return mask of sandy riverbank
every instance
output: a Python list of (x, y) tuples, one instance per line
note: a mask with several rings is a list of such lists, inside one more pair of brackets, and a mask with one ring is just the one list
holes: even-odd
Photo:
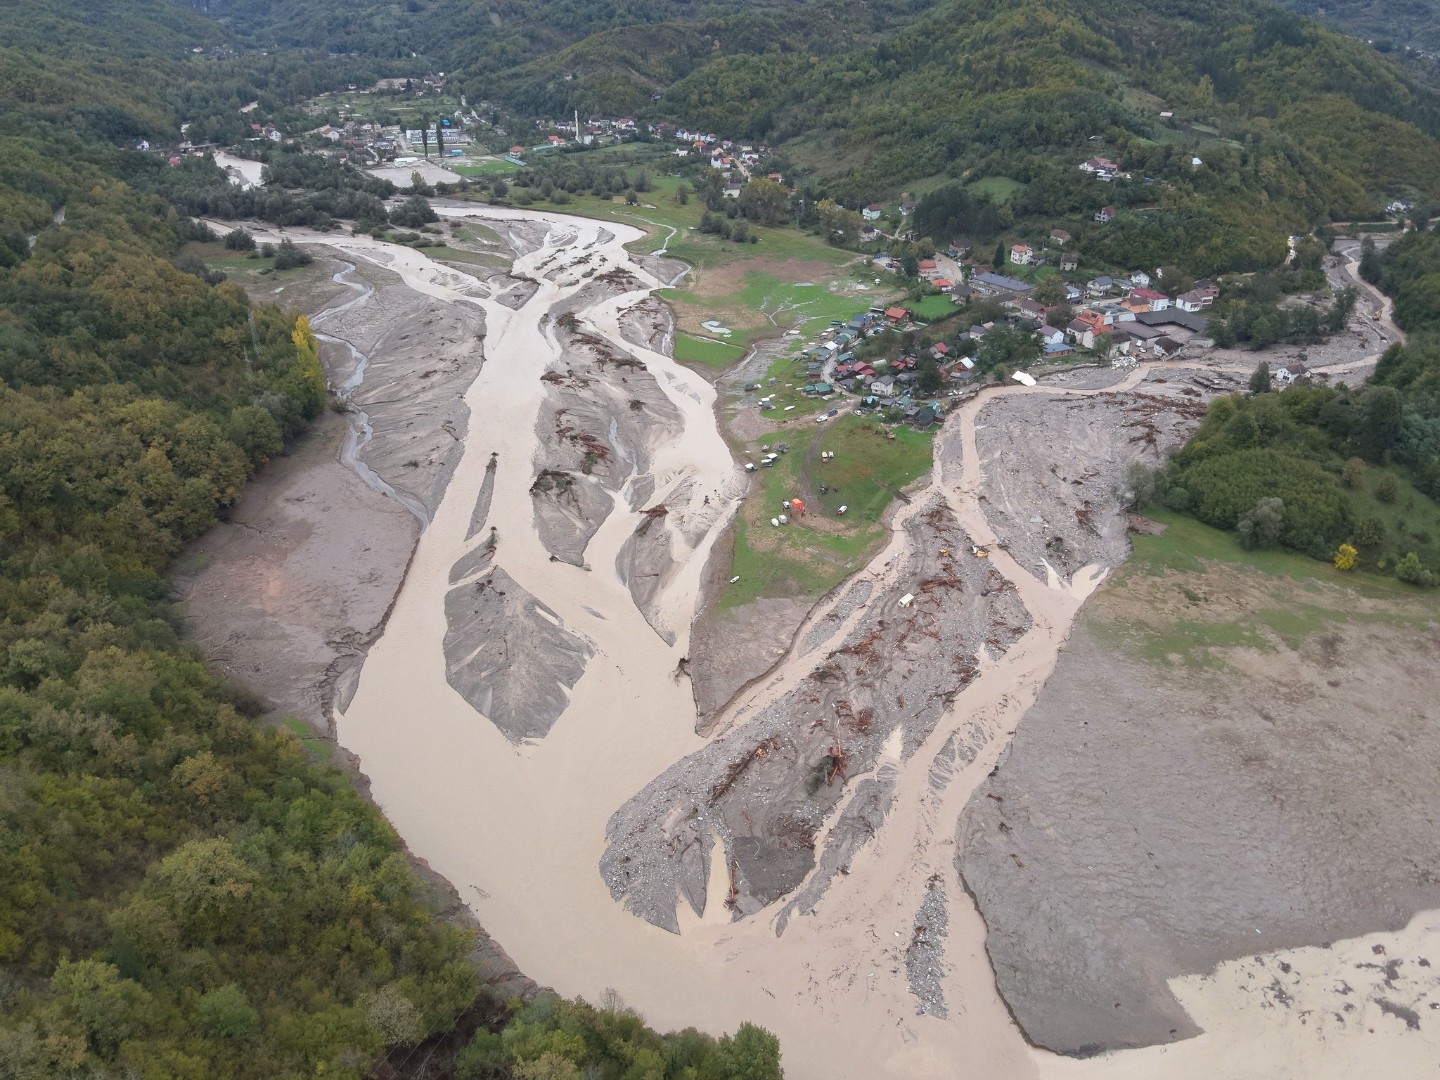
[[(1109, 542), (1090, 549), (1070, 533), (1071, 562), (1051, 561), (1019, 503), (1045, 495), (1007, 486), (1008, 519), (996, 518), (992, 472), (1031, 467), (997, 458), (1008, 411), (1044, 394), (1119, 412), (1118, 425), (1154, 423), (1151, 414), (1128, 416), (1152, 374), (1178, 380), (1184, 365), (1142, 367), (1106, 392), (1050, 387), (991, 390), (967, 403), (942, 434), (934, 472), (912, 503), (895, 513), (891, 541), (866, 570), (869, 592), (843, 590), (802, 624), (793, 653), (733, 704), (732, 747), (749, 723), (796, 721), (820, 657), (859, 644), (886, 621), (891, 647), (916, 669), (965, 651), (974, 662), (961, 681), (895, 704), (885, 737), (857, 741), (851, 779), (813, 834), (816, 850), (793, 895), (811, 894), (777, 939), (775, 915), (783, 903), (744, 879), (738, 923), (725, 908), (729, 869), (718, 845), (689, 849), (673, 934), (629, 914), (599, 871), (612, 816), (661, 776), (675, 797), (651, 802), (642, 842), (697, 836), (685, 799), (711, 805), (714, 785), (671, 768), (715, 750), (694, 734), (694, 700), (676, 665), (686, 655), (707, 555), (743, 488), (715, 422), (713, 386), (623, 332), (624, 313), (658, 283), (622, 249), (634, 230), (559, 216), (449, 205), (446, 217), (473, 216), (523, 240), (514, 273), (532, 281), (525, 293), (436, 263), (420, 252), (359, 237), (294, 236), (364, 267), (384, 267), (406, 291), (483, 317), (486, 361), (463, 385), (466, 422), (444, 480), (384, 633), (367, 658), (353, 699), (338, 720), (339, 741), (358, 754), (377, 800), (413, 849), (446, 877), (529, 976), (592, 999), (611, 986), (657, 1026), (726, 1029), (753, 1018), (780, 1034), (791, 1078), (849, 1076), (952, 1077), (961, 1066), (991, 1078), (1065, 1074), (1074, 1064), (1028, 1048), (998, 995), (985, 948), (985, 927), (954, 871), (955, 823), (1047, 679), (1083, 600), (1119, 556)], [(616, 467), (597, 487), (611, 508), (583, 546), (583, 567), (553, 560), (536, 522), (536, 467), (554, 450), (540, 424), (554, 376), (602, 379), (612, 388), (641, 369), (680, 419), (680, 432), (639, 456), (618, 425), (572, 427)], [(540, 738), (520, 743), (456, 692), (456, 672), (525, 663), (559, 709)], [(1225, 976), (1207, 983), (1181, 982), (1176, 993), (1206, 1011), (1206, 1054), (1237, 1054), (1285, 1076), (1285, 1063), (1259, 1051), (1287, 1045)], [(642, 599), (629, 576), (636, 536), (662, 501), (670, 567)], [(957, 580), (975, 614), (945, 625), (947, 606), (916, 605), (908, 638), (894, 600), (916, 582)], [(573, 642), (586, 658), (574, 678), (553, 673), (519, 630), (525, 623)], [(470, 599), (483, 582), (500, 582), (509, 615), (455, 644), (456, 629), (483, 602)], [(965, 540), (993, 545), (1002, 530), (1012, 550), (994, 546), (983, 578), (945, 571), (939, 546), (963, 554)], [(581, 358), (554, 316), (564, 311), (637, 369)], [(745, 806), (736, 804), (711, 833), (727, 842), (774, 839), (776, 830), (745, 832)], [(1016, 605), (1013, 634), (976, 633), (1000, 602)], [(1100, 1075), (1136, 1075), (1135, 1057), (1080, 1063)], [(1145, 1052), (1143, 1076), (1187, 1076), (1184, 1067)], [(595, 279), (621, 268), (639, 283), (620, 292), (593, 288)], [(874, 834), (861, 843), (844, 836), (840, 821), (865, 822)], [(396, 377), (394, 397), (403, 398), (419, 384), (421, 370)], [(902, 688), (910, 677), (899, 663), (882, 673)], [(809, 769), (816, 742), (791, 763)], [(930, 638), (921, 616), (940, 617)], [(531, 694), (510, 695), (523, 711)]]

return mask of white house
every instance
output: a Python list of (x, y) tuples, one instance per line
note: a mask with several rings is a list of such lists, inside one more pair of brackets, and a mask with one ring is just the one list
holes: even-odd
[(1149, 274), (1141, 270), (1138, 270), (1130, 274), (1129, 280), (1134, 286), (1142, 288), (1147, 288), (1151, 285), (1152, 280)]
[(880, 219), (883, 214), (883, 207), (879, 204), (870, 204), (862, 210), (862, 218), (866, 221), (874, 222)]
[(1025, 245), (1013, 245), (1010, 250), (1010, 262), (1019, 265), (1029, 265), (1033, 263), (1034, 259), (1034, 253), (1032, 249)]
[(1282, 385), (1290, 385), (1299, 379), (1309, 374), (1309, 369), (1305, 364), (1297, 362), (1279, 368), (1273, 375), (1274, 381)]
[(1214, 297), (1210, 292), (1196, 289), (1182, 294), (1176, 298), (1175, 304), (1180, 310), (1190, 312), (1198, 312), (1208, 308), (1212, 305)]

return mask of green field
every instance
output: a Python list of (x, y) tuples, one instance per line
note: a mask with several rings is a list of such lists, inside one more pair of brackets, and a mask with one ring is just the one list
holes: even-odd
[(1121, 619), (1093, 618), (1092, 628), (1121, 649), (1155, 663), (1218, 670), (1228, 667), (1236, 648), (1272, 653), (1283, 645), (1294, 650), (1318, 632), (1343, 628), (1344, 624), (1380, 623), (1422, 630), (1435, 621), (1432, 609), (1405, 602), (1423, 598), (1423, 591), (1382, 576), (1339, 572), (1326, 563), (1281, 550), (1245, 550), (1232, 535), (1183, 516), (1160, 510), (1150, 515), (1168, 527), (1163, 536), (1135, 536), (1132, 556), (1117, 572), (1110, 588), (1135, 593), (1140, 602)]
[(306, 273), (308, 267), (303, 266), (280, 270), (274, 269), (274, 258), (233, 251), (225, 248), (220, 241), (205, 243), (188, 243), (181, 250), (181, 254), (198, 257), (209, 269), (221, 271), (231, 280), (242, 284), (283, 283), (292, 281)]
[(946, 318), (955, 314), (958, 306), (947, 296), (942, 294), (929, 296), (911, 305), (915, 318), (930, 322)]
[[(732, 330), (736, 344), (746, 344), (791, 328), (798, 328), (804, 333), (814, 333), (836, 321), (844, 321), (867, 309), (873, 301), (868, 295), (851, 295), (832, 289), (830, 284), (820, 281), (788, 282), (766, 269), (756, 269), (742, 274), (737, 286), (718, 293), (706, 293), (708, 281), (702, 276), (697, 288), (662, 290), (657, 295), (698, 319), (712, 319)], [(831, 268), (821, 266), (814, 268), (824, 271)], [(837, 282), (837, 287), (854, 284)], [(759, 266), (768, 265), (757, 260)]]
[(998, 176), (988, 176), (972, 182), (968, 186), (970, 190), (978, 194), (984, 194), (988, 195), (997, 202), (1005, 203), (1010, 201), (1018, 194), (1024, 190), (1026, 185), (1022, 182), (1008, 177)]
[(1268, 575), (1286, 577), (1299, 583), (1324, 582), (1346, 583), (1368, 595), (1385, 596), (1418, 592), (1414, 588), (1389, 577), (1356, 571), (1347, 573), (1335, 570), (1331, 564), (1281, 549), (1244, 549), (1233, 533), (1213, 528), (1191, 517), (1158, 508), (1145, 510), (1146, 515), (1168, 526), (1163, 536), (1133, 536), (1133, 553), (1122, 572), (1156, 574), (1172, 571), (1200, 571), (1207, 560), (1241, 565)]
[(674, 344), (674, 353), (675, 359), (685, 362), (702, 364), (710, 367), (725, 368), (736, 362), (744, 356), (745, 350), (744, 346), (722, 341), (697, 337), (682, 333), (677, 333)]
[[(748, 496), (738, 515), (731, 575), (741, 579), (722, 593), (719, 606), (729, 609), (762, 597), (820, 596), (862, 567), (888, 535), (880, 522), (897, 492), (931, 470), (931, 435), (897, 428), (894, 441), (886, 438), (884, 426), (844, 413), (826, 424), (795, 423), (760, 441), (752, 451), (756, 460), (769, 447), (784, 441), (793, 447), (771, 468), (757, 470), (761, 488)], [(783, 512), (782, 500), (801, 496), (809, 512), (776, 529), (769, 521)], [(820, 449), (835, 451), (835, 460), (823, 463), (819, 458)], [(840, 489), (820, 496), (819, 485)], [(840, 505), (848, 506), (845, 517), (835, 516)]]
[(485, 161), (472, 164), (450, 164), (449, 167), (458, 174), (469, 177), (503, 175), (519, 171), (520, 167), (508, 161)]
[(319, 736), (311, 725), (293, 716), (285, 715), (282, 719), (284, 727), (298, 739), (313, 760), (324, 763), (329, 761), (331, 756), (331, 745)]

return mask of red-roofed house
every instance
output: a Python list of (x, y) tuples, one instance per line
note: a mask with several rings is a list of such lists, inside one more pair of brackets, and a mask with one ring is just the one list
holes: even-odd
[(1135, 288), (1130, 295), (1130, 301), (1145, 301), (1149, 311), (1163, 311), (1169, 308), (1172, 302), (1165, 294), (1149, 288)]
[(910, 320), (912, 313), (909, 309), (898, 307), (892, 307), (887, 309), (884, 313), (887, 320), (893, 323), (905, 322)]
[(1024, 265), (1029, 265), (1033, 263), (1034, 259), (1034, 253), (1032, 249), (1025, 245), (1013, 245), (1010, 250), (1010, 262), (1015, 264)]

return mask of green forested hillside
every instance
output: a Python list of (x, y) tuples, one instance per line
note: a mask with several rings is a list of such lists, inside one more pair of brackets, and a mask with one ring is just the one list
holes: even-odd
[(1182, 149), (1206, 161), (1203, 175), (1169, 177), (1196, 189), (1189, 207), (1220, 222), (1241, 206), (1247, 227), (1291, 228), (1325, 217), (1368, 213), (1379, 193), (1440, 195), (1440, 105), (1434, 92), (1414, 82), (1374, 50), (1269, 5), (1232, 0), (1136, 5), (1068, 0), (948, 0), (926, 5), (820, 3), (659, 24), (640, 35), (611, 31), (588, 37), (554, 57), (512, 69), (454, 57), (465, 88), (540, 114), (628, 112), (783, 145), (839, 198), (861, 201), (898, 194), (909, 182), (1002, 175), (1030, 184), (1060, 163), (1073, 170), (1100, 135), (1132, 156), (1121, 167), (1152, 170), (1163, 155)]
[(294, 738), (246, 720), (252, 700), (212, 678), (177, 632), (163, 573), (181, 546), (209, 526), (249, 476), (322, 409), (325, 384), (308, 327), (177, 267), (173, 252), (194, 230), (159, 198), (131, 189), (83, 158), (57, 163), (43, 143), (0, 142), (0, 194), (9, 224), (0, 276), (0, 1075), (276, 1076), (324, 1071), (350, 1075), (395, 1040), (383, 1017), (399, 1015), (409, 1039), (444, 1028), (475, 994), (464, 933), (436, 921), (389, 828), (339, 774), (312, 766)]
[(1412, 47), (1432, 50), (1440, 48), (1440, 20), (1434, 0), (1282, 0), (1285, 7), (1292, 11), (1318, 20), (1340, 32), (1370, 41), (1385, 49)]

